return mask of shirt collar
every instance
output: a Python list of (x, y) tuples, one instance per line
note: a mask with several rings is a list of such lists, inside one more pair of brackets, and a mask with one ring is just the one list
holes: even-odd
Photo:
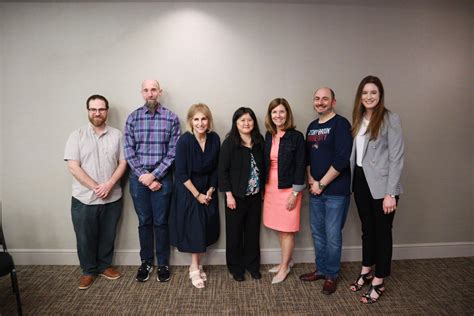
[[(89, 121), (88, 126), (88, 127), (93, 134), (96, 134), (94, 128), (94, 126)], [(109, 128), (107, 124), (105, 126), (104, 132), (100, 135), (98, 136), (101, 136), (107, 134), (109, 132)]]

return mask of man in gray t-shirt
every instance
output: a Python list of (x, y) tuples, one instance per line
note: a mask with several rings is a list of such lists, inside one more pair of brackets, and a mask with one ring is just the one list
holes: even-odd
[(71, 214), (76, 237), (78, 256), (83, 273), (79, 282), (79, 289), (85, 290), (89, 288), (97, 275), (110, 279), (118, 279), (121, 275), (116, 269), (111, 266), (113, 256), (116, 231), (117, 224), (122, 211), (122, 189), (119, 181), (128, 167), (123, 152), (123, 140), (122, 133), (117, 129), (106, 125), (107, 116), (109, 107), (107, 99), (100, 95), (93, 95), (87, 99), (86, 106), (90, 123), (73, 132), (66, 143), (64, 158), (73, 177), (72, 191)]

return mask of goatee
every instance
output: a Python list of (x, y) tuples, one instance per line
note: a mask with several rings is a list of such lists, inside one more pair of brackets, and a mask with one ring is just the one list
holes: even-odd
[(147, 108), (151, 111), (153, 111), (157, 108), (158, 102), (155, 100), (147, 100), (146, 104)]

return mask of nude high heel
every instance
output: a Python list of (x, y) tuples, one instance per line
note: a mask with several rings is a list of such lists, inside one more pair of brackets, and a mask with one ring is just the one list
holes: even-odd
[[(277, 273), (279, 271), (280, 267), (280, 265), (278, 265), (273, 267), (268, 270), (269, 273)], [(294, 262), (292, 258), (289, 263), (289, 268), (293, 268), (294, 264)]]
[(291, 269), (289, 266), (288, 269), (287, 268), (286, 273), (284, 277), (282, 278), (277, 278), (277, 276), (273, 277), (272, 282), (272, 284), (277, 284), (282, 282), (286, 279), (289, 274), (291, 270)]

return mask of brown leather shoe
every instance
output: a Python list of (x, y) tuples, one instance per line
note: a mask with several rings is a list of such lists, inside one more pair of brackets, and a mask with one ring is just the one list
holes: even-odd
[(101, 276), (106, 278), (110, 280), (114, 280), (120, 278), (121, 276), (121, 275), (115, 268), (111, 267), (109, 267), (99, 274)]
[(307, 281), (312, 282), (310, 281), (315, 281), (323, 279), (325, 279), (325, 276), (317, 273), (317, 270), (313, 271), (315, 272), (312, 272), (300, 275), (299, 278), (299, 279), (303, 281)]
[(337, 288), (337, 278), (326, 278), (326, 279), (323, 286), (322, 293), (328, 295), (329, 295), (335, 292)]
[(81, 290), (85, 290), (87, 289), (91, 286), (95, 279), (95, 277), (90, 275), (82, 275), (80, 278), (79, 283), (79, 287), (77, 288)]

